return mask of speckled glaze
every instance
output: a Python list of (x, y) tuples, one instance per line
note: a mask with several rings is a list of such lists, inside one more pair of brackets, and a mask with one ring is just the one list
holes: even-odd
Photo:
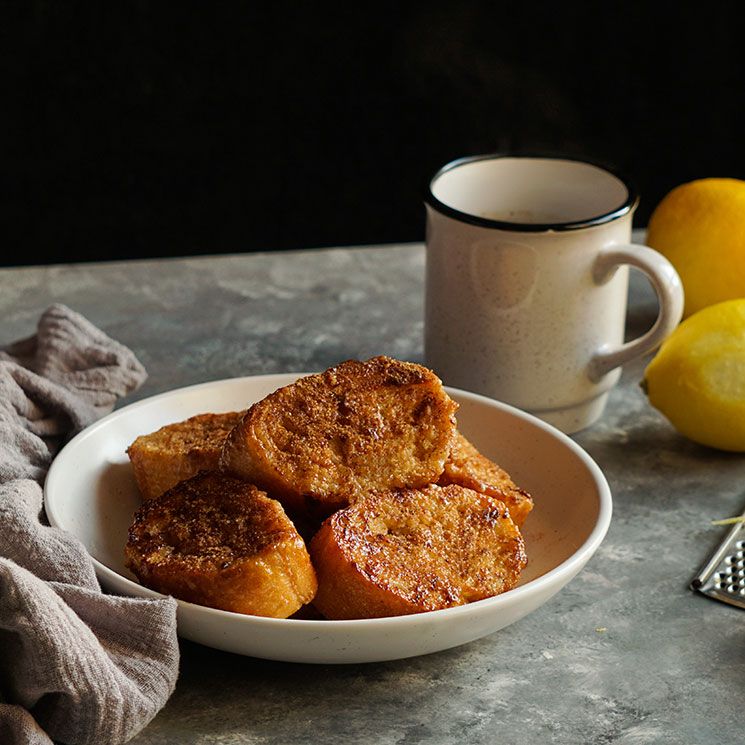
[[(604, 410), (608, 392), (620, 377), (619, 365), (656, 347), (680, 320), (683, 294), (676, 273), (665, 259), (647, 247), (630, 245), (633, 203), (623, 213), (601, 223), (574, 229), (509, 230), (502, 227), (472, 224), (461, 216), (441, 212), (438, 206), (427, 205), (427, 260), (425, 357), (428, 365), (439, 372), (445, 383), (493, 397), (530, 411), (567, 432), (575, 432), (594, 422)], [(655, 329), (634, 343), (623, 345), (629, 270), (626, 264), (633, 264), (647, 273), (656, 287), (662, 309)], [(442, 191), (451, 204), (473, 206), (475, 214), (490, 216), (488, 205), (474, 190), (472, 179), (481, 178), (479, 189), (494, 186), (489, 179), (478, 174)], [(559, 218), (564, 210), (567, 222), (582, 214), (581, 207), (550, 194), (536, 196), (548, 203), (536, 213)], [(607, 211), (620, 204), (622, 182), (608, 173)], [(604, 181), (593, 168), (595, 210), (602, 209), (603, 199), (596, 196)], [(548, 178), (561, 178), (560, 164), (574, 162), (550, 160)], [(518, 178), (521, 159), (512, 158), (510, 177)], [(527, 214), (514, 203), (504, 214)], [(494, 198), (513, 199), (509, 193)], [(444, 177), (453, 181), (451, 170)], [(583, 171), (574, 178), (586, 178)], [(527, 195), (532, 187), (523, 185)]]

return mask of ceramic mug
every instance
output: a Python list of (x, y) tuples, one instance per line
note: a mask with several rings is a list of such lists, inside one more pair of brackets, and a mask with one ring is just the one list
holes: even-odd
[[(603, 413), (609, 391), (620, 377), (620, 365), (655, 349), (680, 321), (683, 307), (683, 287), (670, 262), (649, 247), (631, 244), (632, 217), (639, 199), (628, 181), (616, 173), (588, 162), (563, 158), (487, 155), (459, 159), (445, 166), (433, 176), (425, 197), (427, 216), (425, 343), (426, 363), (449, 385), (480, 393), (518, 406), (571, 434), (591, 424)], [(660, 309), (654, 326), (639, 338), (624, 344), (629, 265), (644, 271), (657, 292)]]

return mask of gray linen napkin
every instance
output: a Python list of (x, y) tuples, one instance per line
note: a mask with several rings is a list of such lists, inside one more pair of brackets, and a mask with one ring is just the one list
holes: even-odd
[(88, 555), (78, 539), (47, 524), (43, 509), (41, 484), (54, 455), (67, 438), (112, 409), (117, 399), (138, 387), (147, 375), (134, 354), (65, 306), (55, 304), (42, 315), (35, 336), (0, 350), (0, 741), (3, 745), (38, 744), (51, 745), (52, 739), (72, 745), (96, 745), (125, 742), (139, 732), (165, 703), (174, 686), (179, 668), (174, 599), (154, 601), (103, 595)]

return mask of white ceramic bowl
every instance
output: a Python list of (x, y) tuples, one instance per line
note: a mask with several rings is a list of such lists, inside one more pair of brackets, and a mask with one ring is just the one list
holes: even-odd
[[(355, 663), (403, 658), (448, 649), (492, 633), (516, 621), (542, 605), (576, 575), (599, 546), (609, 526), (612, 511), (610, 489), (600, 469), (578, 445), (550, 425), (509, 406), (475, 394), (449, 389), (450, 395), (461, 405), (457, 414), (460, 430), (534, 496), (535, 506), (523, 529), (529, 561), (518, 587), (496, 597), (445, 610), (381, 619), (340, 621), (276, 619), (242, 615), (178, 601), (178, 632), (182, 637), (215, 648), (268, 659), (316, 663)], [(298, 374), (251, 377), (212, 382), (169, 392), (127, 406), (98, 421), (70, 441), (53, 462), (45, 484), (45, 503), (49, 522), (78, 536), (92, 557), (100, 582), (110, 592), (149, 598), (161, 596), (139, 584), (124, 566), (123, 553), (127, 532), (140, 499), (124, 449), (139, 435), (199, 413), (239, 410), (298, 378)]]

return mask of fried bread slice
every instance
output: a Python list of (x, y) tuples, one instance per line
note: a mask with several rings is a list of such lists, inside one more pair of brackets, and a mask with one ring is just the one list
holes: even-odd
[(221, 414), (207, 413), (198, 415), (177, 423), (167, 425), (152, 433), (138, 437), (127, 450), (138, 486), (144, 499), (150, 499), (160, 495), (179, 482), (192, 476), (200, 471), (217, 469), (224, 441), (232, 428), (238, 424), (245, 412), (232, 412)]
[(310, 544), (310, 553), (318, 576), (318, 590), (313, 604), (325, 617), (333, 619), (367, 618), (408, 614), (447, 608), (499, 594), (513, 587), (527, 561), (522, 538), (503, 503), (487, 495), (456, 485), (442, 486), (432, 485), (420, 490), (399, 490), (369, 494), (326, 520)]
[(181, 482), (160, 496), (146, 501), (136, 513), (125, 549), (126, 565), (145, 586), (193, 603), (240, 613), (281, 618), (288, 617), (313, 598), (317, 586), (315, 573), (305, 545), (279, 503), (254, 486), (220, 472), (203, 472)]
[(349, 360), (322, 373), (309, 376), (276, 391), (250, 408), (241, 422), (230, 434), (226, 441), (221, 462), (225, 469), (260, 486), (292, 510), (304, 511), (314, 504), (327, 514), (374, 490), (422, 486), (436, 481), (441, 475), (455, 429), (454, 413), (457, 407), (444, 390), (438, 377), (426, 367), (381, 356), (365, 361)]
[(506, 471), (478, 451), (476, 447), (458, 431), (453, 439), (450, 454), (445, 464), (444, 471), (438, 482), (441, 485), (457, 484), (498, 499), (505, 503), (515, 524), (520, 528), (533, 508), (533, 500), (530, 494), (516, 485)]

